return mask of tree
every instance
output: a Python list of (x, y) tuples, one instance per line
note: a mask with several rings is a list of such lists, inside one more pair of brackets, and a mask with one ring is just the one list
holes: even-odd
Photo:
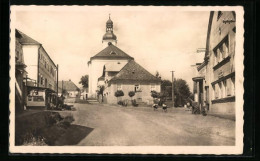
[(162, 80), (161, 85), (161, 91), (163, 92), (167, 92), (169, 97), (173, 96), (172, 95), (172, 82), (169, 80)]
[(135, 94), (135, 92), (133, 91), (129, 91), (129, 93), (128, 94), (132, 101), (132, 98)]
[(177, 79), (174, 83), (174, 91), (176, 98), (175, 96), (175, 101), (176, 105), (184, 105), (187, 101), (187, 99), (191, 94), (189, 87), (186, 81), (182, 79)]
[(124, 92), (121, 90), (117, 90), (114, 95), (116, 96), (114, 97), (117, 97), (118, 100), (118, 97), (124, 96)]
[(89, 86), (88, 82), (89, 76), (87, 75), (83, 76), (82, 76), (79, 82), (80, 85), (81, 83), (84, 88), (88, 88), (88, 84)]

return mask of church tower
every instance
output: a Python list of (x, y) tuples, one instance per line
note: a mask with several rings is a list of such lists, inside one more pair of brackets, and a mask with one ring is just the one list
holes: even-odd
[(110, 17), (110, 13), (109, 16), (109, 18), (107, 22), (106, 23), (106, 32), (104, 36), (103, 35), (102, 43), (106, 44), (109, 43), (113, 43), (111, 44), (116, 45), (117, 43), (117, 37), (113, 32), (113, 22)]
[(115, 34), (113, 32), (113, 23), (109, 14), (109, 18), (106, 24), (106, 32), (102, 40), (103, 49), (99, 52), (93, 56), (92, 56), (88, 62), (89, 76), (89, 94), (88, 96), (93, 98), (97, 98), (98, 80), (103, 74), (104, 65), (113, 64), (119, 64), (123, 65), (127, 64), (130, 60), (134, 60), (134, 58), (130, 56), (116, 46), (117, 42), (117, 38)]

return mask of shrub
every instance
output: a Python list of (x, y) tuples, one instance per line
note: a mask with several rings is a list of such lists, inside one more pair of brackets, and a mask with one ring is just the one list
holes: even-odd
[(151, 96), (154, 98), (158, 98), (160, 94), (161, 93), (159, 93), (155, 91), (151, 91)]
[(135, 94), (135, 92), (133, 91), (129, 91), (129, 93), (128, 94), (131, 99), (132, 99), (132, 98)]
[(121, 90), (117, 90), (115, 93), (115, 97), (119, 97), (124, 96), (124, 92)]

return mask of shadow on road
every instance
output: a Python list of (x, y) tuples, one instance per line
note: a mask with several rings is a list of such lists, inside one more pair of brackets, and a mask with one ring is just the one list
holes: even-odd
[(94, 129), (95, 128), (84, 127), (86, 126), (74, 125), (72, 124), (66, 131), (59, 139), (55, 141), (54, 146), (71, 145), (75, 145), (77, 144), (83, 139), (91, 133)]

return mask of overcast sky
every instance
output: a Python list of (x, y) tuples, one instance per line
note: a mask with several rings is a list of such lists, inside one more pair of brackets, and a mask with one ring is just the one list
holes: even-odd
[(59, 79), (67, 80), (71, 79), (77, 86), (82, 75), (88, 74), (87, 63), (89, 59), (103, 49), (102, 44), (102, 37), (105, 33), (105, 25), (110, 12), (111, 18), (114, 23), (114, 32), (118, 39), (117, 46), (131, 56), (135, 58), (135, 61), (141, 65), (154, 75), (157, 70), (161, 74), (162, 78), (171, 80), (171, 75), (170, 71), (174, 69), (176, 78), (181, 78), (187, 81), (192, 90), (192, 78), (194, 75), (194, 68), (190, 65), (203, 61), (204, 53), (196, 53), (197, 48), (205, 48), (206, 44), (206, 38), (209, 16), (209, 11), (185, 11), (175, 7), (119, 7), (103, 6), (61, 7), (44, 7), (24, 8), (16, 11), (15, 28), (21, 31), (42, 44), (45, 49), (56, 64), (59, 64)]

